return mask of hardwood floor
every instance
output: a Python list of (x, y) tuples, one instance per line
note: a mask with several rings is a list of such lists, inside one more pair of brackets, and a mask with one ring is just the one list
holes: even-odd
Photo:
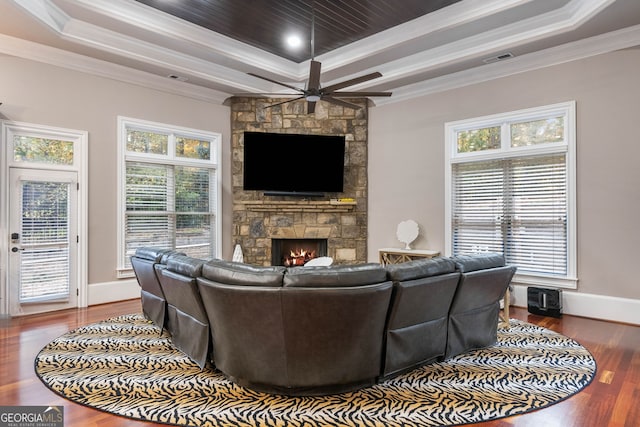
[[(623, 427), (640, 426), (640, 327), (582, 318), (566, 315), (559, 319), (531, 315), (524, 309), (511, 307), (511, 317), (537, 324), (576, 339), (592, 353), (597, 361), (598, 371), (594, 380), (585, 390), (566, 400), (550, 407), (527, 414), (473, 425), (484, 427), (530, 426), (543, 427)], [(131, 420), (102, 412), (67, 401), (52, 392), (40, 382), (34, 372), (33, 361), (40, 349), (53, 339), (76, 327), (119, 315), (141, 311), (139, 299), (74, 310), (68, 310), (46, 314), (0, 320), (0, 405), (62, 405), (65, 409), (65, 427), (88, 427), (97, 426), (134, 427), (155, 426), (159, 424)]]

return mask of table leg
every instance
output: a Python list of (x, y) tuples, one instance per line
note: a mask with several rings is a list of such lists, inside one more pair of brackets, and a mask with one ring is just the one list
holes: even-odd
[(503, 325), (505, 328), (509, 328), (509, 321), (510, 317), (509, 313), (510, 299), (510, 291), (508, 287), (504, 295), (503, 300), (502, 321)]

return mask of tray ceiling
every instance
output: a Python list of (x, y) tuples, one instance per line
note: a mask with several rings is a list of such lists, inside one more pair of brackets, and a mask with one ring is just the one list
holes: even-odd
[[(306, 0), (252, 1), (222, 0), (209, 2), (182, 0), (169, 2), (160, 0), (136, 0), (139, 2), (176, 17), (296, 62), (307, 60), (311, 58), (310, 39), (312, 16), (315, 22), (315, 54), (320, 55), (451, 5), (461, 0), (402, 0), (400, 8), (397, 0), (340, 1), (330, 0)], [(292, 49), (287, 46), (285, 38), (289, 34), (295, 34), (301, 37), (304, 42), (299, 49)]]
[[(0, 53), (17, 56), (93, 73), (215, 102), (222, 102), (231, 95), (258, 92), (281, 93), (283, 88), (247, 74), (255, 73), (302, 88), (309, 73), (311, 18), (311, 0), (222, 0), (207, 2), (195, 0), (5, 0), (0, 3)], [(640, 45), (640, 0), (405, 0), (401, 3), (393, 0), (314, 0), (315, 30), (315, 59), (322, 62), (322, 86), (376, 71), (384, 76), (349, 89), (394, 92), (392, 97), (374, 101), (382, 104), (611, 51)], [(300, 51), (287, 50), (282, 40), (291, 30), (299, 33), (303, 41)]]

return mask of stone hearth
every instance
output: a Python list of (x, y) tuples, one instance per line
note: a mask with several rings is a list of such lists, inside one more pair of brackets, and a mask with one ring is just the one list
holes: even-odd
[[(263, 108), (283, 99), (231, 98), (231, 102), (233, 213), (233, 242), (242, 246), (245, 263), (260, 265), (272, 265), (271, 239), (327, 239), (327, 255), (334, 258), (335, 262), (345, 264), (367, 262), (367, 112), (366, 100), (348, 100), (363, 106), (361, 110), (353, 110), (321, 102), (317, 103), (315, 114), (306, 115), (306, 102), (298, 101), (271, 108)], [(264, 196), (261, 191), (243, 191), (243, 131), (259, 131), (283, 133), (346, 135), (344, 192), (340, 193), (327, 193), (324, 198), (306, 199), (284, 196)], [(330, 199), (351, 198), (354, 202), (338, 203)]]

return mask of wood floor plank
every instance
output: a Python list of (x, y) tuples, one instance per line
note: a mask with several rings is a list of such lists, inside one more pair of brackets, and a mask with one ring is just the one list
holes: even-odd
[[(471, 425), (485, 427), (571, 427), (623, 427), (640, 426), (640, 327), (565, 315), (559, 319), (532, 315), (522, 308), (511, 308), (510, 316), (545, 327), (573, 338), (587, 348), (595, 357), (598, 367), (596, 378), (585, 390), (566, 400), (550, 407), (519, 416)], [(162, 425), (124, 418), (72, 403), (49, 390), (36, 376), (33, 365), (37, 353), (50, 341), (72, 329), (112, 317), (141, 311), (139, 299), (96, 306), (89, 308), (0, 320), (0, 405), (62, 405), (65, 409), (65, 427), (145, 427)]]

